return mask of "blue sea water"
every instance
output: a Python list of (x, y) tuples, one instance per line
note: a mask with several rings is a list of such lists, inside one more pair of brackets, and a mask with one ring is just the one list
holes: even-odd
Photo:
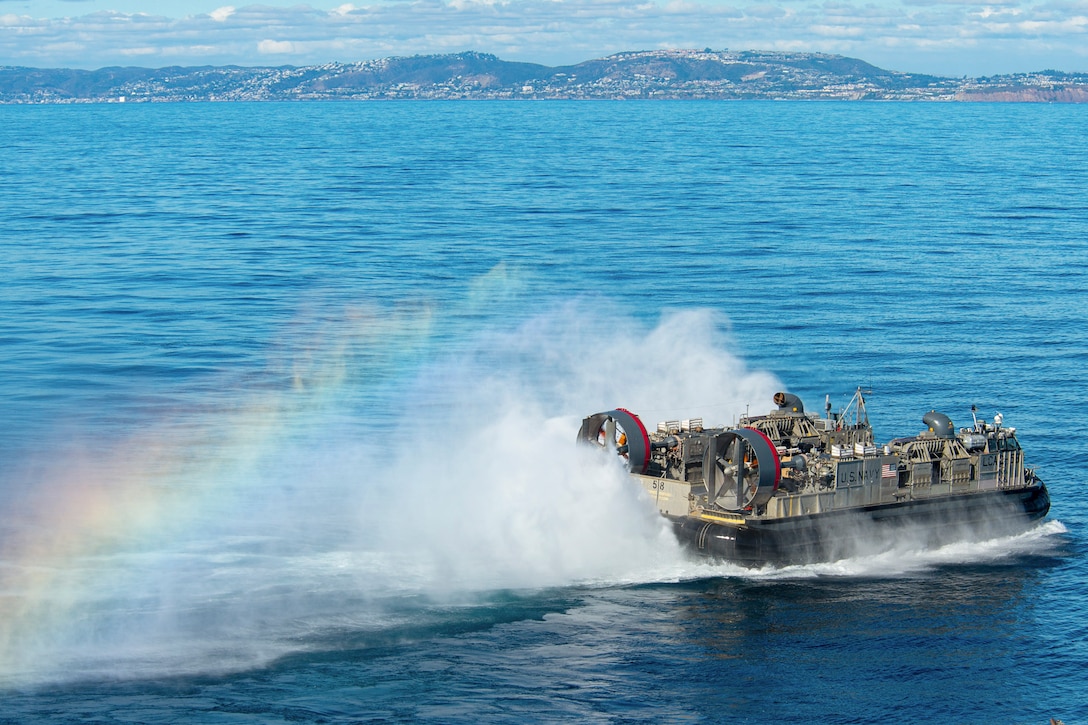
[[(0, 722), (525, 722), (1044, 723), (1088, 718), (1088, 633), (1084, 613), (1088, 333), (1088, 108), (1070, 105), (710, 102), (422, 103), (0, 106), (0, 506)], [(751, 570), (688, 559), (621, 475), (573, 449), (581, 416), (623, 405), (652, 422), (698, 416), (720, 424), (769, 409), (776, 389), (798, 393), (812, 410), (841, 405), (862, 385), (878, 440), (919, 432), (923, 413), (936, 407), (960, 425), (1001, 412), (1052, 492), (1051, 516), (1032, 532), (927, 551), (911, 544), (825, 565)]]

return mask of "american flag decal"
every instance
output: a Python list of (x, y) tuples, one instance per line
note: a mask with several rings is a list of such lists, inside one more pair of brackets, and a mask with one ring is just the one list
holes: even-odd
[(881, 468), (881, 478), (888, 478), (895, 477), (897, 474), (896, 465), (893, 463), (889, 463), (887, 464), (883, 464)]

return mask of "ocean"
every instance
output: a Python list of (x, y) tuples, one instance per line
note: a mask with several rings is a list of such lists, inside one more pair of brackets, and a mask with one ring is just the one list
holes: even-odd
[[(0, 636), (0, 723), (514, 722), (1039, 723), (1088, 720), (1088, 629), (1085, 624), (1088, 304), (1088, 107), (1071, 104), (616, 102), (422, 102), (0, 106)], [(828, 564), (750, 569), (692, 558), (677, 545), (651, 505), (616, 468), (573, 445), (582, 416), (622, 405), (649, 421), (698, 417), (717, 425), (771, 410), (774, 391), (796, 392), (812, 410), (843, 407), (862, 387), (878, 441), (920, 432), (924, 413), (937, 408), (960, 426), (1001, 413), (1052, 493), (1050, 516), (1026, 533), (922, 549), (909, 542)]]

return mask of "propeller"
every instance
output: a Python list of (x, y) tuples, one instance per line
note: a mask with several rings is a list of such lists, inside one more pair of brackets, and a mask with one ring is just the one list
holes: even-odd
[(774, 445), (762, 432), (748, 427), (724, 431), (714, 436), (705, 451), (703, 466), (709, 501), (729, 510), (738, 511), (766, 503), (773, 495), (781, 478), (781, 463)]
[(584, 419), (578, 435), (578, 441), (613, 451), (623, 458), (630, 472), (640, 474), (646, 470), (650, 461), (651, 445), (647, 431), (638, 416), (623, 408), (617, 409), (588, 416)]

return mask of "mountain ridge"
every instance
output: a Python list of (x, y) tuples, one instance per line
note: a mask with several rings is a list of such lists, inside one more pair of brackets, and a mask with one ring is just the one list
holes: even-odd
[(567, 66), (551, 67), (535, 63), (506, 61), (491, 54), (474, 51), (447, 54), (391, 57), (353, 63), (334, 62), (313, 66), (209, 66), (149, 68), (113, 66), (94, 70), (28, 68), (0, 65), (0, 104), (50, 103), (418, 99), (764, 99), (1088, 102), (1088, 74), (1052, 71), (961, 79), (886, 70), (855, 58), (825, 53), (709, 50), (628, 51)]

